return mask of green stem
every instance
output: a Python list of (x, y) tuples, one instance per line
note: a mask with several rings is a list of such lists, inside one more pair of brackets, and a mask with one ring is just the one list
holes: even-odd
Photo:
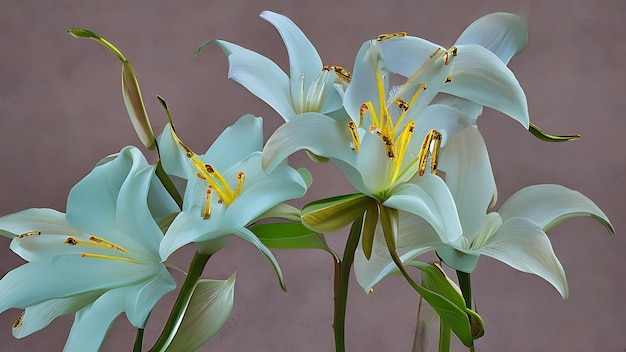
[(133, 352), (141, 352), (142, 350), (142, 344), (144, 332), (144, 329), (142, 328), (138, 329), (137, 330), (137, 331), (135, 343), (133, 348)]
[(183, 201), (182, 197), (169, 177), (163, 168), (160, 159), (156, 165), (156, 174), (158, 178), (173, 199), (177, 204), (180, 209), (182, 209)]
[(440, 334), (439, 341), (438, 352), (448, 352), (450, 351), (451, 343), (451, 330), (450, 326), (442, 321), (440, 323)]
[(460, 288), (465, 302), (466, 307), (470, 309), (472, 308), (472, 296), (471, 287), (470, 274), (462, 271), (457, 270), (456, 272), (459, 283)]
[(350, 272), (354, 259), (354, 254), (358, 245), (363, 223), (363, 214), (353, 222), (346, 244), (343, 256), (341, 261), (335, 263), (335, 289), (334, 312), (334, 320), (333, 325), (335, 341), (335, 352), (345, 352), (345, 322), (347, 299)]
[(204, 254), (196, 252), (190, 264), (189, 271), (185, 279), (168, 319), (162, 332), (157, 341), (150, 352), (165, 351), (173, 339), (182, 321), (185, 312), (191, 299), (193, 293), (198, 280), (207, 262), (211, 256), (210, 254)]

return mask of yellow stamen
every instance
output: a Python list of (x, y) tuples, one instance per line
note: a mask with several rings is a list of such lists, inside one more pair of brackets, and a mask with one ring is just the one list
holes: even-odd
[(136, 264), (141, 264), (141, 262), (131, 258), (116, 256), (98, 254), (90, 253), (81, 253), (81, 257), (86, 258), (93, 258), (102, 259), (115, 260), (124, 261)]
[(423, 176), (425, 172), (429, 153), (431, 156), (431, 173), (434, 174), (436, 173), (437, 164), (438, 160), (438, 153), (440, 146), (442, 137), (441, 133), (435, 130), (430, 130), (425, 137), (418, 157), (419, 166), (418, 169), (419, 176)]
[(375, 39), (378, 41), (381, 41), (392, 38), (400, 37), (404, 37), (408, 34), (405, 32), (397, 32), (395, 33), (383, 34), (377, 35), (379, 36)]
[(234, 196), (236, 199), (241, 193), (245, 180), (245, 173), (242, 171), (240, 171), (237, 175), (237, 187), (235, 191)]
[(19, 239), (30, 236), (37, 236), (41, 235), (41, 232), (39, 231), (29, 231), (31, 232), (26, 232), (17, 236), (18, 240)]
[(95, 236), (91, 236), (88, 241), (80, 240), (70, 236), (64, 242), (65, 244), (72, 245), (82, 245), (99, 248), (104, 249), (112, 249), (124, 253), (128, 253), (127, 250), (113, 243), (103, 239)]
[(335, 72), (339, 78), (343, 79), (346, 83), (350, 83), (351, 81), (351, 73), (343, 68), (343, 67), (335, 65), (326, 65), (321, 69), (327, 71), (331, 71), (331, 70)]
[(394, 182), (398, 178), (404, 157), (409, 143), (412, 137), (414, 129), (414, 121), (411, 120), (410, 122), (406, 124), (397, 140), (397, 157), (395, 161), (394, 168), (394, 173), (392, 179)]
[(356, 125), (353, 121), (349, 121), (351, 122), (348, 122), (348, 127), (349, 127), (355, 151), (358, 152), (360, 146), (360, 142), (358, 132)]

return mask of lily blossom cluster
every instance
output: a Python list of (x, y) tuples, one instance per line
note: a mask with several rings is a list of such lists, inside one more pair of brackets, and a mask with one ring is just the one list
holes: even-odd
[[(210, 257), (217, 255), (234, 234), (256, 247), (269, 262), (284, 290), (283, 271), (271, 249), (324, 249), (333, 255), (335, 267), (335, 350), (343, 352), (343, 321), (351, 266), (360, 286), (368, 293), (388, 275), (400, 271), (423, 300), (430, 304), (441, 320), (440, 350), (445, 350), (452, 331), (470, 350), (486, 328), (473, 307), (469, 279), (481, 255), (490, 256), (518, 270), (537, 275), (553, 285), (565, 299), (569, 294), (565, 273), (546, 232), (569, 218), (589, 215), (614, 233), (610, 220), (592, 200), (578, 192), (559, 185), (543, 184), (522, 188), (502, 204), (497, 212), (492, 210), (497, 200), (497, 188), (486, 145), (476, 123), (484, 108), (494, 109), (518, 122), (521, 131), (527, 130), (544, 140), (562, 141), (576, 138), (549, 135), (531, 123), (525, 93), (507, 63), (527, 45), (527, 27), (521, 16), (495, 12), (473, 22), (449, 49), (403, 32), (384, 34), (362, 43), (351, 69), (324, 64), (313, 44), (288, 17), (265, 10), (260, 16), (274, 26), (285, 43), (289, 58), (289, 75), (270, 59), (226, 40), (207, 41), (220, 47), (229, 61), (228, 76), (273, 108), (285, 122), (264, 142), (262, 118), (246, 114), (227, 127), (204, 154), (198, 154), (184, 143), (184, 131), (176, 131), (165, 101), (159, 98), (170, 120), (161, 134), (155, 137), (143, 104), (137, 78), (128, 60), (110, 43), (89, 30), (70, 29), (72, 36), (93, 39), (111, 50), (122, 62), (122, 94), (131, 119), (143, 145), (158, 152), (158, 161), (151, 166), (138, 148), (129, 146), (99, 162), (70, 192), (65, 213), (50, 209), (33, 208), (0, 217), (0, 233), (10, 239), (10, 249), (27, 261), (0, 279), (0, 313), (15, 307), (23, 310), (13, 325), (13, 335), (20, 338), (44, 328), (59, 315), (76, 313), (65, 347), (66, 351), (97, 351), (114, 320), (123, 312), (138, 331), (135, 350), (142, 349), (142, 334), (152, 309), (165, 294), (177, 288), (169, 258), (183, 246), (193, 244), (196, 250), (164, 329), (151, 351), (194, 350), (205, 344), (228, 320), (234, 303), (235, 275), (223, 280), (200, 279)], [(315, 175), (287, 165), (288, 156), (305, 150), (314, 161), (331, 161), (345, 176), (356, 192), (313, 201), (298, 210), (286, 202), (304, 197)], [(323, 236), (350, 225), (351, 229), (342, 259), (327, 246)], [(427, 252), (435, 252), (441, 262), (423, 264), (416, 259)], [(422, 274), (418, 282), (406, 267), (417, 267)], [(458, 283), (447, 276), (445, 267), (457, 272)]]

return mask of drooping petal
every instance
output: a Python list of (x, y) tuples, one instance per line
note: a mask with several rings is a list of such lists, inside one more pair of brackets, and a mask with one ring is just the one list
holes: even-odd
[(448, 243), (457, 240), (462, 234), (462, 230), (453, 197), (442, 179), (437, 176), (429, 174), (422, 176), (416, 176), (412, 182), (400, 185), (392, 190), (392, 194), (383, 204), (384, 206), (412, 213), (425, 219), (435, 230), (439, 235), (442, 241)]
[(263, 146), (263, 122), (262, 118), (248, 114), (241, 117), (232, 125), (226, 128), (214, 142), (206, 153), (202, 158), (202, 161), (213, 166), (216, 170), (225, 170), (229, 168), (236, 162), (240, 161), (251, 153), (261, 151)]
[(526, 46), (528, 34), (527, 31), (527, 25), (523, 17), (514, 14), (499, 12), (486, 15), (480, 18), (467, 27), (457, 40), (456, 45), (473, 44), (480, 45), (491, 51), (497, 56), (507, 65), (511, 58), (522, 50)]
[(476, 127), (468, 127), (450, 138), (445, 148), (442, 152), (439, 167), (446, 175), (446, 183), (454, 199), (465, 237), (471, 240), (473, 236), (481, 227), (489, 205), (493, 203), (496, 193), (496, 186), (487, 150), (481, 135)]
[[(399, 215), (398, 237), (397, 244), (397, 252), (403, 263), (407, 262), (420, 255), (443, 244), (437, 233), (425, 220), (420, 217), (401, 211)], [(366, 292), (370, 292), (373, 286), (386, 276), (397, 270), (398, 270), (390, 255), (380, 224), (375, 232), (371, 257), (368, 260), (364, 254), (362, 245), (360, 242), (355, 253), (354, 270), (357, 281)]]
[(76, 312), (80, 310), (97, 299), (103, 293), (95, 291), (62, 298), (52, 299), (30, 307), (26, 308), (23, 315), (20, 319), (20, 323), (13, 327), (13, 336), (17, 338), (23, 338), (48, 326), (52, 320), (62, 315)]
[(544, 184), (526, 187), (512, 195), (502, 206), (499, 212), (504, 220), (515, 217), (522, 217), (530, 219), (540, 227), (544, 232), (548, 230), (570, 218), (582, 216), (591, 216), (603, 224), (611, 233), (615, 232), (608, 218), (600, 208), (588, 198), (579, 192), (567, 188), (563, 186), (551, 184)]
[(565, 299), (568, 297), (568, 287), (564, 271), (552, 248), (550, 241), (545, 233), (532, 220), (516, 217), (505, 220), (500, 228), (490, 237), (482, 248), (477, 249), (477, 252), (499, 260), (518, 270), (540, 276), (554, 286)]
[(496, 55), (479, 45), (468, 44), (458, 46), (458, 53), (451, 72), (451, 81), (441, 87), (442, 92), (468, 99), (480, 105), (486, 106), (505, 113), (520, 123), (528, 130), (529, 124), (529, 117), (526, 97), (519, 83), (514, 75)]
[(348, 126), (321, 114), (315, 113), (305, 113), (280, 126), (268, 140), (263, 151), (262, 165), (264, 169), (271, 170), (279, 164), (290, 155), (300, 150), (308, 150), (317, 155), (332, 158), (343, 160), (351, 164), (355, 157), (355, 153), (351, 150), (350, 145), (351, 138)]
[(438, 103), (430, 105), (424, 109), (417, 119), (413, 135), (412, 143), (417, 143), (415, 148), (408, 147), (405, 159), (412, 160), (418, 155), (422, 140), (427, 134), (432, 129), (436, 130), (442, 134), (441, 148), (444, 148), (449, 138), (472, 124), (476, 121), (459, 109)]
[(289, 56), (291, 89), (291, 95), (294, 101), (300, 98), (305, 98), (309, 87), (313, 84), (314, 79), (321, 73), (322, 67), (322, 61), (313, 45), (299, 28), (287, 17), (270, 11), (263, 11), (260, 15), (260, 17), (271, 23), (277, 30), (281, 36), (285, 44)]
[(163, 261), (167, 259), (173, 252), (187, 244), (200, 241), (202, 237), (210, 237), (214, 239), (221, 235), (223, 236), (218, 243), (213, 243), (216, 250), (218, 250), (225, 245), (230, 236), (222, 231), (219, 230), (224, 207), (212, 207), (212, 214), (213, 220), (204, 220), (201, 215), (203, 210), (199, 206), (195, 206), (180, 213), (174, 220), (160, 243), (159, 253)]
[(290, 81), (288, 76), (273, 62), (267, 58), (252, 51), (231, 43), (220, 40), (215, 41), (228, 57), (229, 65), (229, 70), (228, 77), (238, 82), (251, 92), (269, 105), (275, 110), (287, 121), (296, 115), (292, 103), (290, 91)]
[(80, 352), (99, 351), (102, 343), (111, 325), (124, 308), (124, 298), (129, 288), (123, 287), (105, 293), (93, 303), (76, 313), (75, 319), (63, 352)]
[(176, 287), (176, 283), (169, 273), (165, 266), (162, 266), (161, 271), (146, 282), (130, 288), (126, 295), (125, 302), (125, 314), (132, 325), (137, 328), (144, 328), (148, 317), (150, 313), (158, 301), (167, 293), (171, 291)]

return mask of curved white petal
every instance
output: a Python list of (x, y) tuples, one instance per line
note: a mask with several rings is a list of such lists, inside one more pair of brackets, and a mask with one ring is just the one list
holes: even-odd
[[(210, 219), (203, 220), (202, 215), (203, 210), (196, 206), (180, 213), (174, 220), (168, 229), (160, 244), (159, 253), (163, 261), (167, 259), (170, 255), (178, 249), (190, 243), (198, 242), (202, 236), (206, 237), (209, 234), (218, 233), (216, 234), (225, 237), (220, 240), (222, 246), (226, 243), (229, 237), (220, 230), (221, 219), (224, 211), (224, 207), (220, 207), (216, 209), (212, 207), (212, 214)], [(220, 245), (215, 247), (219, 249)]]
[[(344, 97), (344, 107), (347, 113), (358, 126), (360, 125), (360, 113), (361, 105), (371, 101), (375, 113), (380, 115), (381, 109), (381, 104), (384, 104), (384, 100), (381, 102), (377, 75), (381, 80), (384, 86), (383, 93), (383, 99), (387, 99), (388, 85), (388, 73), (377, 46), (370, 41), (366, 41), (361, 47), (355, 60), (351, 83), (346, 90)], [(364, 128), (369, 128), (371, 121), (364, 119), (362, 126)], [(382, 117), (378, 116), (379, 121)], [(369, 117), (369, 114), (364, 115)]]
[(136, 285), (128, 290), (125, 299), (125, 314), (132, 325), (137, 328), (144, 328), (148, 317), (151, 311), (158, 301), (167, 293), (175, 289), (176, 283), (169, 273), (165, 266), (162, 266), (161, 271), (156, 275), (148, 280), (147, 282)]
[(46, 261), (53, 257), (60, 255), (69, 254), (80, 255), (84, 248), (76, 246), (67, 245), (65, 242), (70, 236), (76, 239), (88, 242), (91, 235), (79, 232), (67, 234), (62, 232), (50, 234), (41, 232), (41, 234), (37, 234), (25, 236), (19, 236), (14, 238), (10, 245), (10, 249), (28, 262), (34, 262), (43, 260)]
[(238, 162), (250, 154), (256, 152), (261, 151), (263, 146), (263, 122), (262, 118), (248, 114), (241, 117), (232, 125), (226, 128), (214, 142), (206, 153), (201, 157), (202, 161), (213, 166), (216, 170), (225, 170), (229, 168), (236, 162)]
[(280, 165), (272, 170), (271, 174), (255, 179), (249, 179), (249, 187), (245, 187), (240, 196), (229, 206), (224, 215), (223, 222), (224, 226), (246, 226), (257, 217), (276, 205), (288, 200), (300, 198), (306, 191), (307, 187), (299, 173), (287, 165)]
[(215, 41), (228, 57), (229, 65), (229, 70), (228, 77), (238, 82), (251, 92), (269, 105), (281, 115), (286, 121), (296, 115), (291, 98), (289, 77), (273, 62), (267, 58), (252, 51), (231, 43), (220, 40)]
[(13, 336), (17, 338), (23, 338), (48, 326), (52, 320), (62, 315), (79, 311), (89, 304), (96, 300), (102, 293), (97, 291), (95, 292), (89, 292), (68, 297), (52, 299), (30, 307), (26, 308), (23, 315), (20, 319), (21, 323), (18, 327), (13, 327)]
[(522, 50), (526, 46), (528, 34), (527, 31), (527, 25), (522, 16), (508, 13), (499, 12), (486, 15), (480, 18), (467, 27), (457, 40), (456, 45), (473, 44), (480, 45), (491, 51), (502, 60), (505, 64), (509, 62), (511, 58)]
[[(428, 251), (436, 248), (442, 244), (441, 240), (436, 232), (425, 220), (412, 214), (400, 211), (399, 218), (397, 246), (397, 252), (402, 262), (405, 263), (422, 254)], [(385, 277), (397, 270), (397, 266), (393, 261), (391, 257), (380, 225), (378, 225), (374, 236), (374, 240), (371, 257), (368, 261), (363, 252), (362, 244), (360, 241), (355, 254), (354, 267), (356, 280), (365, 291), (369, 293), (373, 286)]]
[(525, 94), (515, 76), (497, 56), (488, 50), (478, 45), (468, 44), (457, 46), (458, 52), (451, 73), (451, 82), (444, 84), (441, 88), (442, 92), (468, 99), (478, 104), (492, 108), (508, 115), (528, 129), (529, 123), (528, 107)]
[(473, 236), (481, 227), (489, 205), (493, 203), (496, 193), (496, 187), (487, 150), (482, 137), (476, 127), (468, 127), (450, 138), (445, 148), (442, 152), (438, 168), (445, 172), (447, 185), (454, 199), (465, 237), (471, 240)]
[(521, 217), (530, 219), (546, 232), (550, 229), (568, 219), (580, 216), (591, 216), (605, 225), (612, 234), (614, 231), (608, 218), (600, 208), (588, 198), (579, 192), (567, 188), (559, 185), (549, 184), (543, 184), (526, 187), (512, 195), (501, 207), (499, 212), (504, 220), (515, 217)]
[(459, 243), (467, 241), (459, 241), (453, 245), (440, 247), (436, 250), (439, 258), (448, 266), (456, 270), (468, 273), (473, 272), (478, 262), (480, 255), (463, 250)]
[(381, 55), (390, 71), (409, 78), (415, 71), (419, 69), (423, 62), (425, 62), (440, 46), (421, 38), (412, 36), (405, 36), (403, 37), (396, 37), (374, 42), (379, 48)]
[(391, 187), (391, 183), (394, 171), (393, 166), (395, 159), (388, 156), (387, 151), (382, 140), (378, 135), (368, 132), (366, 132), (362, 138), (360, 148), (357, 154), (356, 168), (362, 176), (363, 182), (369, 194), (375, 195)]
[(419, 154), (419, 148), (423, 139), (431, 129), (439, 131), (442, 135), (441, 147), (444, 148), (449, 138), (465, 128), (475, 124), (475, 118), (473, 119), (468, 115), (462, 111), (453, 107), (438, 103), (428, 105), (418, 117), (416, 121), (413, 137), (416, 143), (420, 143), (417, 148), (409, 148), (406, 153), (412, 152), (414, 158)]
[(64, 234), (71, 235), (83, 233), (66, 220), (65, 214), (52, 209), (42, 208), (31, 208), (0, 217), (0, 231), (12, 238), (19, 235), (34, 231), (38, 231), (42, 233)]
[(291, 87), (291, 96), (295, 101), (298, 97), (305, 98), (308, 88), (312, 85), (314, 80), (322, 72), (322, 61), (313, 45), (299, 28), (287, 17), (270, 11), (263, 11), (260, 15), (260, 17), (271, 23), (277, 30), (281, 36), (285, 44), (289, 56)]
[(167, 174), (183, 178), (188, 178), (190, 175), (195, 174), (192, 164), (186, 156), (186, 151), (175, 138), (172, 126), (168, 123), (159, 137), (157, 138), (159, 150), (159, 155), (163, 168)]
[(348, 126), (321, 114), (315, 113), (305, 113), (280, 126), (268, 140), (265, 145), (263, 152), (262, 165), (264, 169), (271, 170), (292, 154), (300, 150), (308, 150), (317, 155), (332, 158), (343, 160), (351, 164), (351, 160), (355, 158), (355, 154), (350, 145), (351, 138)]
[(102, 343), (111, 325), (124, 308), (124, 298), (129, 288), (124, 287), (106, 292), (99, 298), (95, 302), (76, 313), (75, 319), (63, 352), (80, 352), (99, 351)]
[(96, 258), (82, 257), (78, 254), (58, 256), (50, 259), (25, 264), (7, 273), (0, 281), (0, 312), (10, 308), (26, 308), (54, 298), (64, 297), (96, 290), (105, 290), (125, 286), (144, 280), (157, 274), (162, 269), (162, 264), (133, 264), (120, 260), (109, 260)]
[(392, 195), (382, 205), (412, 213), (425, 219), (435, 230), (439, 235), (443, 242), (448, 243), (455, 241), (462, 235), (462, 230), (453, 197), (444, 182), (437, 176), (429, 174), (422, 176), (416, 176), (412, 182), (400, 185), (392, 190)]
[(476, 250), (481, 254), (489, 256), (499, 260), (518, 270), (540, 276), (554, 286), (564, 298), (568, 298), (568, 287), (564, 271), (552, 248), (550, 241), (545, 233), (532, 220), (521, 218), (510, 218), (504, 222), (494, 235), (489, 238), (483, 247)]

